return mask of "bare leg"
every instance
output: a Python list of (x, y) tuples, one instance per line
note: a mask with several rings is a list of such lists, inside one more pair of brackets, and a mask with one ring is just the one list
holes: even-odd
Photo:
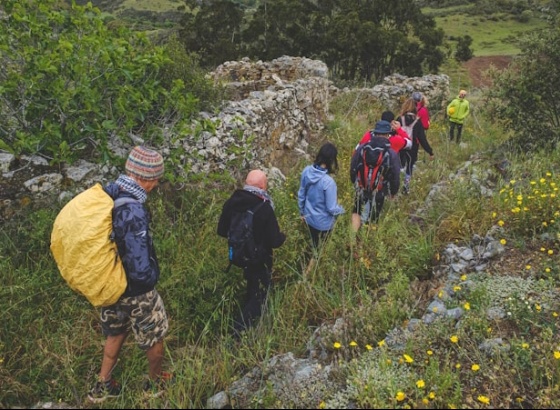
[(99, 375), (100, 381), (107, 381), (111, 379), (111, 374), (113, 370), (116, 365), (121, 348), (128, 334), (129, 333), (125, 333), (115, 336), (108, 336), (105, 343), (104, 350), (103, 358), (101, 368)]
[(351, 219), (351, 223), (353, 231), (356, 232), (358, 231), (361, 225), (361, 217), (359, 214), (355, 213), (353, 213)]
[(151, 380), (155, 380), (161, 375), (162, 369), (163, 355), (164, 349), (163, 344), (163, 340), (160, 340), (147, 350), (146, 353), (149, 364), (149, 377)]

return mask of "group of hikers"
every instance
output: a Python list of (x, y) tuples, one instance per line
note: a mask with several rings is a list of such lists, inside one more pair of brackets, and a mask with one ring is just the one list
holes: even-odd
[[(122, 261), (127, 280), (126, 290), (115, 304), (101, 308), (100, 318), (102, 332), (106, 338), (100, 370), (95, 384), (87, 396), (91, 402), (98, 403), (121, 394), (121, 385), (111, 376), (128, 333), (133, 332), (136, 343), (146, 354), (149, 366), (148, 377), (144, 385), (144, 392), (152, 397), (158, 397), (173, 380), (173, 374), (163, 371), (163, 341), (170, 328), (163, 301), (156, 289), (160, 271), (150, 232), (150, 216), (144, 204), (149, 194), (157, 185), (164, 172), (164, 162), (161, 153), (144, 146), (136, 146), (131, 150), (125, 165), (125, 173), (103, 188), (114, 200), (125, 197), (136, 199), (113, 210), (113, 228), (118, 251)], [(434, 153), (426, 137), (430, 124), (427, 98), (419, 92), (415, 92), (403, 104), (397, 117), (390, 111), (384, 111), (374, 129), (365, 133), (354, 150), (355, 159), (365, 146), (372, 146), (371, 152), (381, 153), (375, 172), (379, 174), (370, 190), (361, 185), (357, 174), (352, 178), (356, 191), (351, 220), (352, 229), (357, 232), (361, 225), (378, 221), (386, 196), (395, 197), (399, 192), (401, 170), (404, 170), (403, 195), (409, 193), (411, 180), (420, 145), (433, 160)], [(270, 288), (273, 263), (273, 250), (283, 245), (287, 236), (281, 231), (274, 209), (274, 203), (267, 191), (268, 181), (264, 171), (256, 169), (248, 173), (243, 188), (235, 190), (223, 206), (217, 227), (217, 235), (228, 238), (231, 221), (235, 214), (255, 207), (259, 203), (264, 203), (254, 214), (254, 241), (262, 247), (265, 256), (258, 263), (244, 267), (243, 272), (246, 283), (246, 299), (233, 323), (233, 336), (238, 339), (243, 331), (253, 326), (260, 316)], [(336, 181), (331, 176), (338, 168), (336, 145), (326, 141), (320, 148), (313, 163), (303, 168), (297, 197), (300, 216), (309, 231), (312, 249), (317, 249), (333, 229), (336, 218), (346, 211), (338, 202)], [(456, 141), (460, 142), (463, 122), (469, 112), (469, 102), (465, 99), (466, 91), (462, 90), (446, 109), (450, 124), (449, 139), (453, 141), (457, 129)]]

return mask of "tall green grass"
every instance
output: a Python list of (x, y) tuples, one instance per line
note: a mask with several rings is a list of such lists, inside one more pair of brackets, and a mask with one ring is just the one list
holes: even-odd
[[(491, 397), (490, 406), (507, 407), (521, 397), (535, 407), (559, 406), (560, 402), (554, 392), (560, 376), (553, 354), (558, 348), (555, 341), (557, 300), (533, 300), (531, 312), (512, 305), (511, 310), (526, 315), (498, 326), (485, 318), (484, 310), (498, 285), (482, 283), (465, 295), (461, 303), (470, 302), (472, 315), (467, 315), (460, 329), (454, 329), (446, 322), (414, 334), (406, 350), (416, 364), (407, 369), (397, 366), (399, 354), (377, 348), (388, 332), (422, 313), (428, 300), (417, 289), (430, 287), (431, 271), (446, 243), (466, 244), (474, 234), (482, 235), (501, 218), (506, 222), (506, 239), (512, 255), (536, 249), (541, 260), (538, 265), (532, 252), (532, 271), (538, 271), (545, 289), (558, 285), (559, 266), (547, 251), (559, 252), (557, 238), (543, 244), (541, 231), (526, 230), (532, 219), (507, 219), (508, 209), (499, 193), (492, 197), (481, 195), (471, 181), (478, 176), (470, 171), (457, 178), (456, 173), (468, 160), (487, 169), (506, 158), (510, 163), (511, 178), (527, 181), (546, 177), (548, 184), (558, 180), (558, 152), (540, 153), (529, 159), (511, 156), (498, 147), (507, 137), (482, 115), (476, 95), (472, 95), (473, 114), (464, 127), (464, 146), (447, 142), (447, 124), (437, 117), (427, 135), (436, 155), (432, 162), (421, 151), (410, 194), (387, 202), (378, 224), (361, 228), (356, 243), (350, 228), (353, 192), (346, 172), (352, 148), (384, 109), (367, 103), (347, 104), (356, 97), (343, 97), (332, 104), (334, 117), (324, 137), (312, 142), (311, 153), (327, 138), (339, 147), (341, 168), (336, 175), (340, 200), (347, 212), (338, 219), (333, 233), (317, 256), (317, 262), (307, 274), (310, 240), (299, 218), (296, 195), (303, 162), (288, 171), (285, 183), (271, 187), (279, 222), (289, 239), (275, 254), (275, 286), (261, 324), (247, 333), (238, 345), (231, 340), (229, 329), (245, 287), (241, 272), (235, 268), (226, 274), (226, 241), (214, 233), (222, 205), (235, 186), (228, 182), (197, 185), (181, 191), (159, 189), (148, 201), (153, 217), (154, 237), (163, 273), (158, 287), (169, 313), (171, 329), (166, 341), (165, 367), (174, 372), (178, 381), (164, 398), (146, 402), (141, 399), (141, 383), (147, 372), (146, 358), (130, 338), (125, 345), (114, 374), (124, 384), (123, 396), (106, 404), (115, 408), (205, 407), (207, 398), (230, 385), (232, 381), (276, 354), (290, 352), (303, 356), (312, 333), (319, 326), (344, 316), (348, 325), (344, 334), (333, 334), (325, 347), (332, 355), (359, 361), (340, 368), (352, 384), (364, 377), (371, 377), (369, 391), (357, 389), (343, 393), (360, 407), (376, 406), (483, 407), (477, 396)], [(69, 289), (60, 276), (48, 250), (50, 232), (57, 209), (44, 208), (6, 222), (0, 234), (3, 315), (0, 344), (0, 407), (29, 406), (38, 401), (59, 401), (82, 407), (100, 365), (103, 341), (96, 310)], [(514, 350), (500, 354), (489, 363), (476, 347), (490, 335), (507, 337)], [(550, 236), (558, 233), (553, 228), (557, 201), (545, 208)], [(446, 190), (425, 208), (427, 195), (435, 184), (441, 184)], [(324, 406), (335, 406), (340, 397), (332, 390), (321, 397)], [(503, 271), (500, 275), (528, 276), (525, 262), (516, 271)], [(366, 345), (374, 348), (379, 358), (364, 356)], [(277, 407), (279, 398), (267, 397), (268, 409)], [(533, 304), (540, 303), (547, 313), (539, 316)], [(454, 345), (448, 341), (455, 332), (461, 343)], [(420, 378), (431, 390), (414, 387)], [(483, 368), (476, 373), (469, 369), (473, 363)], [(400, 392), (408, 397), (400, 403), (396, 398)], [(507, 181), (495, 180), (497, 188)], [(515, 394), (509, 386), (520, 385)], [(530, 353), (524, 343), (530, 343)]]

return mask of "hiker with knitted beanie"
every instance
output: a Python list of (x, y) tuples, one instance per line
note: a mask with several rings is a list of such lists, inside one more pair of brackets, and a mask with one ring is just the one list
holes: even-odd
[(126, 276), (127, 286), (124, 293), (115, 304), (101, 308), (101, 329), (106, 338), (101, 366), (97, 381), (87, 396), (92, 403), (100, 403), (110, 397), (120, 396), (121, 386), (112, 376), (122, 347), (129, 333), (133, 333), (137, 344), (146, 354), (149, 366), (148, 378), (144, 384), (144, 392), (151, 397), (159, 396), (171, 378), (171, 374), (161, 371), (164, 351), (163, 340), (168, 331), (168, 320), (162, 299), (155, 288), (160, 276), (160, 270), (150, 232), (150, 217), (144, 204), (149, 194), (157, 185), (164, 172), (164, 161), (160, 153), (143, 146), (136, 146), (131, 150), (125, 165), (126, 174), (104, 187), (105, 192), (114, 199), (125, 197), (134, 199), (113, 210), (113, 234)]

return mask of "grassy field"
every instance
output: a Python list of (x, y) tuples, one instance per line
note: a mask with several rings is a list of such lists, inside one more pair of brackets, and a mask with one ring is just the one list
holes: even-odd
[(468, 35), (473, 38), (473, 43), (471, 47), (474, 51), (474, 56), (509, 55), (513, 55), (518, 54), (520, 50), (515, 43), (520, 34), (536, 30), (544, 27), (546, 23), (542, 20), (532, 17), (528, 23), (520, 23), (507, 16), (497, 16), (489, 18), (480, 16), (470, 16), (462, 13), (452, 14), (451, 11), (448, 15), (435, 17), (437, 26), (443, 29), (448, 39)]

